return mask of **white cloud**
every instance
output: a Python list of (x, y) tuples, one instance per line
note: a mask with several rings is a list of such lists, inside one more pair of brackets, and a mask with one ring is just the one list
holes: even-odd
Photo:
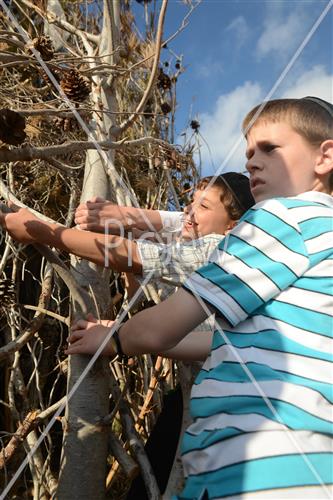
[[(223, 172), (234, 170), (240, 171), (244, 170), (245, 160), (245, 140), (238, 146), (229, 158), (231, 152), (241, 137), (241, 123), (247, 112), (262, 101), (265, 97), (264, 91), (258, 82), (247, 82), (228, 93), (218, 97), (214, 111), (210, 114), (204, 114), (199, 117), (201, 134), (210, 147), (211, 155), (206, 145), (202, 145), (201, 151), (203, 175), (210, 175), (223, 165)], [(273, 98), (280, 98), (284, 97), (291, 98), (295, 97), (316, 96), (332, 102), (333, 93), (332, 84), (333, 74), (329, 74), (323, 66), (317, 65), (301, 74), (295, 82), (283, 90), (282, 94), (278, 94)]]
[(234, 36), (236, 48), (239, 49), (248, 40), (250, 33), (250, 29), (244, 17), (243, 16), (239, 16), (235, 18), (234, 18), (232, 22), (227, 26), (226, 31), (231, 33)]
[(214, 60), (212, 57), (208, 57), (206, 60), (202, 61), (194, 66), (194, 71), (197, 77), (204, 78), (209, 78), (216, 77), (222, 74), (223, 72), (223, 67), (222, 63), (218, 60)]
[(294, 84), (285, 91), (281, 97), (288, 98), (301, 98), (309, 95), (319, 97), (328, 101), (333, 102), (333, 89), (332, 78), (333, 76), (328, 73), (324, 66), (318, 65), (300, 75)]
[(257, 43), (256, 50), (256, 55), (257, 59), (261, 59), (266, 56), (271, 55), (278, 57), (279, 61), (288, 59), (303, 39), (311, 25), (311, 18), (308, 10), (305, 9), (301, 1), (298, 5), (294, 4), (292, 11), (289, 13), (284, 12), (285, 4), (277, 2), (269, 2), (267, 5), (268, 8), (266, 17), (264, 21), (263, 31)]
[[(262, 89), (258, 83), (247, 82), (242, 86), (238, 87), (230, 93), (222, 95), (217, 100), (214, 112), (211, 114), (204, 114), (199, 117), (200, 125), (200, 132), (205, 140), (208, 144), (211, 151), (211, 157), (207, 145), (203, 145), (201, 152), (203, 168), (203, 175), (211, 174), (219, 168), (224, 161), (223, 172), (233, 170), (241, 171), (244, 170), (245, 160), (245, 140), (234, 150), (235, 146), (242, 136), (241, 129), (241, 123), (247, 112), (262, 99)], [(229, 156), (233, 150), (233, 154)]]

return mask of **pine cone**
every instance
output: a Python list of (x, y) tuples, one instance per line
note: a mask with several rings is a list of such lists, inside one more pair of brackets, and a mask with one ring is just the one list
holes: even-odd
[(69, 99), (75, 101), (80, 102), (86, 99), (91, 91), (90, 86), (88, 82), (77, 70), (73, 69), (65, 73), (63, 77), (60, 82), (60, 86), (68, 98)]
[(18, 145), (24, 142), (26, 135), (24, 130), (26, 125), (24, 117), (18, 113), (6, 108), (2, 108), (4, 109), (0, 109), (0, 140), (8, 144), (14, 145)]
[[(45, 84), (51, 85), (53, 87), (54, 84), (53, 83), (50, 79), (47, 73), (41, 68), (39, 69), (39, 73), (42, 79), (44, 80)], [(50, 71), (55, 79), (58, 83), (59, 84), (62, 77), (62, 73), (59, 69), (53, 68), (49, 68)]]
[(10, 279), (0, 279), (0, 307), (1, 309), (5, 309), (12, 306), (16, 304), (16, 300), (15, 283)]
[(31, 52), (31, 46), (40, 53), (41, 56), (43, 60), (48, 61), (52, 59), (54, 55), (54, 50), (51, 39), (49, 37), (45, 36), (39, 36), (41, 37), (34, 38), (27, 46), (28, 52)]
[(51, 39), (47, 36), (39, 36), (26, 44), (25, 49), (28, 55), (33, 55), (32, 47), (39, 52), (41, 57), (44, 61), (49, 61), (53, 58), (54, 54), (54, 50)]

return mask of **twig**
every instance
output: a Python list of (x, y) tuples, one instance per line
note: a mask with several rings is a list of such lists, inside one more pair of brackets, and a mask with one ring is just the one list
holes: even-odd
[(160, 356), (158, 356), (155, 365), (153, 374), (151, 378), (148, 390), (146, 394), (145, 400), (135, 424), (135, 429), (139, 432), (142, 427), (143, 422), (146, 414), (148, 410), (147, 410), (153, 396), (155, 390), (158, 383), (158, 377), (161, 372), (163, 368), (162, 362), (163, 358)]
[(60, 171), (69, 175), (73, 175), (74, 171), (81, 170), (84, 166), (84, 165), (77, 167), (72, 167), (64, 163), (54, 159), (55, 158), (49, 158), (46, 160), (55, 170)]
[(160, 54), (162, 41), (163, 29), (164, 22), (168, 0), (163, 0), (159, 17), (156, 38), (156, 49), (153, 64), (152, 70), (150, 76), (146, 89), (134, 113), (124, 122), (118, 127), (114, 127), (112, 130), (112, 134), (116, 137), (123, 133), (133, 123), (136, 118), (138, 113), (142, 111), (148, 99), (154, 84), (157, 76)]
[(77, 35), (86, 42), (88, 40), (96, 44), (100, 41), (100, 36), (92, 34), (88, 32), (85, 32), (77, 28), (67, 21), (61, 19), (53, 14), (49, 14), (38, 7), (33, 3), (26, 0), (21, 0), (23, 4), (31, 8), (36, 12), (43, 18), (47, 20), (50, 24), (54, 24), (60, 28), (72, 34)]
[[(35, 215), (39, 218), (47, 222), (54, 224), (58, 224), (62, 227), (62, 224), (57, 222), (50, 218), (33, 209), (29, 207), (19, 200), (9, 189), (0, 178), (0, 197), (4, 199), (6, 202), (11, 201), (15, 203), (15, 205), (16, 205), (22, 208), (26, 208), (28, 209)], [(0, 209), (5, 212), (9, 210), (8, 207), (0, 203)]]
[(53, 312), (38, 306), (28, 305), (22, 305), (25, 309), (37, 311), (54, 318), (63, 323), (67, 326), (69, 327), (70, 325), (70, 319), (69, 317), (65, 317)]
[(19, 426), (17, 430), (8, 443), (0, 452), (0, 470), (7, 464), (14, 455), (16, 450), (23, 442), (29, 433), (42, 421), (50, 417), (66, 400), (66, 396), (65, 396), (45, 410), (41, 412), (34, 410), (28, 413), (24, 420)]
[[(44, 320), (44, 314), (38, 311), (35, 315), (28, 328), (16, 338), (9, 342), (4, 346), (0, 348), (0, 361), (7, 358), (13, 354), (21, 349), (33, 336), (37, 332), (41, 326)], [(47, 309), (52, 290), (52, 282), (53, 274), (52, 270), (49, 266), (45, 273), (44, 279), (43, 279), (41, 291), (39, 299), (38, 307), (42, 309)]]
[(5, 466), (14, 455), (16, 450), (20, 446), (32, 429), (35, 424), (36, 419), (38, 411), (34, 410), (28, 414), (8, 443), (0, 452), (0, 471)]
[[(131, 413), (124, 399), (120, 399), (119, 408), (125, 434), (131, 448), (137, 460), (140, 467), (142, 476), (147, 490), (149, 500), (160, 500), (161, 496), (159, 490), (151, 465), (146, 455), (142, 441), (135, 429)], [(116, 400), (120, 398), (120, 389), (111, 371), (110, 379), (112, 388), (112, 393)]]

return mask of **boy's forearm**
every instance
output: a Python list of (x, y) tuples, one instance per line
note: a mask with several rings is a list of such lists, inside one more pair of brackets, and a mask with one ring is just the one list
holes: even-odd
[(183, 339), (174, 347), (168, 350), (158, 353), (162, 356), (177, 360), (186, 361), (205, 361), (209, 354), (212, 342), (213, 332), (203, 331), (194, 331), (190, 333)]
[(190, 332), (198, 325), (207, 318), (207, 314), (193, 295), (185, 290), (181, 289), (158, 305), (140, 312), (122, 326), (119, 331), (119, 337), (122, 347), (124, 353), (128, 355), (135, 355), (147, 353), (160, 353), (172, 349)]
[(130, 271), (136, 274), (141, 274), (142, 270), (141, 261), (136, 246), (135, 242), (116, 236), (109, 235), (107, 236), (97, 233), (87, 232), (69, 228), (64, 228), (56, 225), (42, 223), (38, 230), (37, 241), (44, 244), (55, 247), (66, 252), (71, 253), (102, 266), (111, 268), (117, 271)]
[(80, 204), (75, 213), (75, 222), (79, 225), (81, 229), (99, 232), (107, 232), (110, 234), (123, 236), (125, 232), (144, 231), (157, 232), (161, 230), (163, 226), (162, 220), (158, 210), (152, 210), (130, 207), (116, 205), (108, 201), (95, 201), (93, 200)]
[(144, 209), (132, 207), (123, 207), (124, 211), (124, 219), (129, 223), (127, 229), (129, 230), (133, 229), (137, 229), (141, 231), (148, 231), (157, 232), (162, 229), (162, 222), (161, 217), (158, 210), (154, 210)]

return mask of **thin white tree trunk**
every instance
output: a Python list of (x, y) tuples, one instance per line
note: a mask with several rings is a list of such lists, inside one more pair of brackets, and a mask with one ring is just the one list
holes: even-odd
[[(109, 412), (109, 382), (108, 377), (109, 371), (107, 359), (100, 358), (89, 372), (67, 405), (62, 458), (58, 492), (59, 500), (85, 499), (101, 500), (105, 498), (105, 483), (108, 446), (108, 432), (107, 427), (102, 427), (96, 423)], [(109, 197), (115, 182), (110, 182), (109, 171), (115, 172), (113, 161), (114, 152), (109, 152), (105, 154), (90, 150), (87, 154), (81, 201), (85, 201), (93, 196)], [(72, 262), (75, 268), (75, 277), (79, 284), (88, 291), (92, 291), (98, 310), (92, 306), (92, 313), (103, 315), (109, 304), (110, 298), (106, 292), (108, 288), (109, 274), (94, 264), (72, 258)], [(100, 56), (104, 53), (112, 53), (115, 26), (112, 2), (105, 0), (103, 30), (101, 38)], [(90, 357), (79, 355), (69, 357), (68, 392), (72, 388), (89, 362)], [(105, 81), (101, 81), (99, 86), (94, 88), (92, 99), (95, 108), (102, 102), (104, 107), (111, 111), (116, 111), (116, 100), (108, 98), (112, 95)], [(112, 139), (109, 132), (112, 124), (112, 115), (104, 114), (102, 119), (96, 113), (91, 120), (98, 140)]]

